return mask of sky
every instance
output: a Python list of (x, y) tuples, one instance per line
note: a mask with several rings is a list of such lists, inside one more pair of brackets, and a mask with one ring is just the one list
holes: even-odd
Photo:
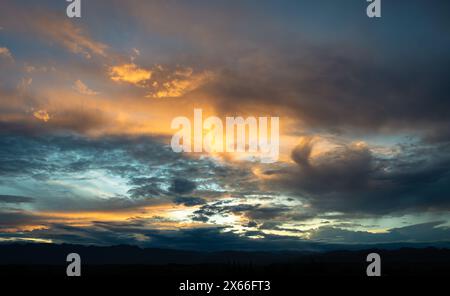
[[(126, 244), (184, 249), (300, 249), (321, 244), (441, 243), (450, 241), (450, 83), (450, 3), (446, 1), (382, 1), (382, 18), (372, 19), (366, 16), (367, 2), (362, 0), (324, 1), (173, 1), (82, 1), (82, 18), (66, 17), (67, 2), (62, 0), (22, 1), (0, 0), (0, 242), (20, 241), (106, 245)], [(249, 153), (174, 153), (170, 145), (174, 131), (170, 121), (179, 116), (193, 117), (195, 108), (202, 109), (205, 116), (280, 117), (280, 154), (277, 162), (265, 163)]]

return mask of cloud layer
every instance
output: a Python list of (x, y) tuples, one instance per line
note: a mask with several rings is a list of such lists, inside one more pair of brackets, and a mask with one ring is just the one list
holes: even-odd
[[(449, 55), (449, 2), (440, 0), (428, 6), (421, 1), (399, 1), (384, 3), (383, 21), (375, 22), (365, 17), (365, 4), (307, 1), (260, 2), (196, 1), (192, 3), (140, 1), (97, 1), (85, 3), (83, 17), (76, 21), (65, 18), (65, 5), (45, 2), (38, 4), (20, 0), (5, 2), (0, 13), (0, 156), (0, 239), (40, 239), (57, 242), (108, 244), (128, 243), (179, 248), (299, 248), (318, 243), (356, 243), (439, 242), (448, 241), (450, 178)], [(272, 164), (260, 164), (250, 156), (207, 153), (177, 154), (170, 150), (171, 120), (178, 116), (192, 117), (194, 108), (202, 108), (204, 116), (280, 116), (280, 161)]]

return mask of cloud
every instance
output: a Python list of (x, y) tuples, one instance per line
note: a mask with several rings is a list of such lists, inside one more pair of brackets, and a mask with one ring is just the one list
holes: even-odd
[[(0, 187), (9, 178), (22, 178), (22, 190), (29, 188), (37, 198), (34, 206), (44, 209), (79, 210), (125, 209), (159, 203), (171, 203), (174, 199), (177, 204), (200, 203), (202, 197), (213, 198), (218, 197), (223, 193), (200, 188), (192, 181), (178, 177), (180, 173), (196, 171), (196, 178), (201, 186), (205, 183), (219, 187), (216, 183), (228, 182), (227, 177), (235, 174), (231, 168), (224, 173), (208, 159), (200, 160), (192, 159), (172, 152), (160, 137), (137, 137), (117, 136), (88, 138), (74, 135), (58, 136), (49, 134), (39, 135), (11, 135), (1, 134), (0, 145), (4, 147), (0, 156)], [(186, 195), (192, 193), (196, 189), (197, 200)], [(176, 166), (166, 165), (175, 162)], [(49, 179), (55, 181), (49, 183)], [(10, 186), (16, 186), (12, 182)]]
[(190, 180), (179, 178), (175, 179), (174, 179), (172, 184), (170, 188), (168, 189), (172, 192), (178, 194), (186, 194), (190, 193), (195, 190), (196, 186), (195, 182), (190, 181)]
[(14, 59), (9, 49), (5, 47), (0, 47), (0, 57), (8, 59), (12, 61), (14, 60)]
[(180, 97), (188, 93), (197, 89), (207, 83), (213, 80), (214, 76), (213, 73), (208, 71), (197, 74), (192, 74), (192, 68), (188, 68), (184, 69), (179, 69), (173, 74), (176, 78), (153, 82), (151, 93), (146, 97), (157, 98), (173, 98)]
[(302, 139), (302, 143), (295, 147), (291, 154), (293, 160), (298, 165), (302, 187), (306, 190), (312, 192), (321, 192), (358, 189), (359, 186), (367, 187), (367, 179), (373, 168), (373, 156), (366, 145), (358, 143), (346, 144), (335, 147), (330, 151), (313, 158), (311, 155), (314, 144), (313, 139), (307, 137)]
[[(33, 196), (33, 203), (2, 203), (8, 206), (61, 212), (102, 210), (147, 215), (151, 206), (164, 204), (182, 211), (176, 213), (184, 223), (205, 226), (197, 221), (230, 226), (231, 232), (243, 225), (260, 226), (259, 232), (290, 230), (290, 235), (300, 233), (298, 222), (311, 222), (332, 240), (338, 236), (383, 238), (374, 234), (340, 229), (334, 222), (349, 222), (367, 217), (381, 220), (404, 215), (420, 216), (447, 217), (450, 204), (449, 105), (447, 79), (449, 75), (448, 43), (445, 38), (449, 11), (438, 4), (432, 6), (414, 5), (413, 10), (428, 9), (421, 22), (412, 21), (397, 4), (388, 4), (409, 30), (404, 30), (389, 20), (375, 26), (368, 26), (356, 17), (343, 22), (339, 13), (353, 6), (334, 5), (324, 23), (314, 21), (316, 15), (324, 16), (320, 4), (307, 3), (308, 9), (273, 14), (272, 3), (261, 5), (230, 5), (221, 3), (167, 4), (114, 1), (114, 5), (94, 4), (105, 13), (90, 21), (72, 22), (45, 4), (24, 5), (25, 1), (9, 1), (0, 12), (0, 18), (13, 38), (0, 51), (1, 59), (8, 60), (9, 48), (32, 48), (34, 52), (20, 51), (21, 63), (4, 63), (8, 68), (1, 73), (0, 131), (0, 184), (2, 192), (15, 192), (19, 196)], [(227, 158), (176, 154), (170, 151), (168, 138), (156, 135), (169, 135), (170, 119), (199, 106), (212, 115), (281, 116), (283, 136), (295, 139), (283, 146), (284, 160), (271, 166), (237, 162)], [(39, 233), (60, 239), (99, 242), (136, 242), (135, 237), (150, 238), (144, 231), (148, 224), (137, 225), (132, 231), (116, 224), (93, 223), (91, 228), (70, 228), (67, 221)], [(150, 231), (152, 239), (164, 241), (178, 233)], [(95, 34), (111, 28), (124, 38)], [(115, 27), (116, 12), (130, 26)], [(334, 225), (328, 229), (314, 224), (319, 218)], [(303, 138), (295, 148), (293, 142), (305, 134), (314, 136)], [(321, 137), (333, 138), (333, 143), (322, 144)], [(224, 240), (237, 238), (235, 234), (225, 234)], [(395, 144), (395, 151), (379, 153)], [(102, 86), (101, 94), (88, 87)], [(211, 234), (222, 238), (223, 229)], [(156, 43), (133, 37), (146, 36)], [(169, 100), (144, 100), (144, 96)], [(163, 208), (160, 213), (170, 215), (171, 211)], [(72, 89), (90, 97), (81, 98)], [(356, 38), (347, 38), (350, 29)], [(78, 55), (91, 60), (80, 62)], [(21, 87), (16, 83), (25, 76)], [(33, 87), (28, 87), (33, 76)]]
[(35, 44), (39, 37), (43, 37), (63, 47), (72, 53), (79, 54), (90, 60), (93, 56), (102, 57), (107, 57), (108, 46), (101, 42), (95, 40), (80, 26), (69, 19), (63, 14), (59, 14), (52, 9), (44, 8), (38, 5), (27, 5), (27, 9), (23, 9), (25, 4), (17, 1), (7, 3), (2, 11), (0, 16), (3, 21), (11, 28), (11, 32), (19, 32), (28, 38), (33, 37)]
[(172, 98), (181, 97), (188, 93), (193, 91), (213, 80), (214, 76), (211, 71), (206, 71), (195, 73), (191, 67), (177, 67), (174, 69), (170, 69), (170, 67), (159, 65), (154, 66), (152, 69), (146, 69), (139, 66), (132, 62), (114, 66), (109, 68), (109, 75), (110, 79), (116, 82), (126, 82), (147, 89), (148, 92), (146, 97), (151, 98)]
[(21, 196), (11, 195), (0, 195), (0, 203), (30, 203), (34, 201), (34, 199), (30, 197)]
[(76, 80), (73, 87), (75, 90), (81, 94), (90, 96), (94, 95), (98, 95), (100, 93), (95, 91), (94, 91), (90, 89), (80, 80)]
[[(250, 113), (263, 109), (267, 110), (272, 108), (284, 118), (288, 117), (300, 121), (294, 132), (307, 128), (319, 129), (336, 134), (351, 134), (356, 131), (370, 132), (383, 134), (392, 132), (413, 131), (423, 137), (432, 132), (448, 134), (448, 119), (442, 111), (449, 108), (446, 97), (449, 90), (443, 79), (449, 75), (448, 67), (449, 61), (429, 61), (427, 75), (420, 71), (421, 63), (413, 63), (408, 66), (401, 64), (385, 64), (356, 59), (341, 53), (331, 54), (324, 49), (313, 52), (306, 48), (303, 55), (299, 56), (289, 51), (281, 49), (277, 52), (264, 54), (263, 65), (255, 57), (237, 70), (225, 68), (209, 87), (209, 94), (213, 99), (217, 109), (224, 113), (238, 112), (243, 109)], [(407, 77), (403, 76), (405, 72), (412, 73)], [(271, 54), (278, 57), (270, 60)]]
[(287, 214), (291, 209), (290, 207), (284, 206), (279, 206), (277, 207), (271, 206), (267, 207), (257, 207), (246, 212), (246, 215), (249, 219), (265, 221), (266, 220), (270, 220), (275, 218), (279, 218)]
[(48, 224), (50, 220), (48, 217), (40, 216), (35, 214), (31, 212), (26, 211), (17, 209), (0, 209), (0, 231), (5, 231), (10, 232), (19, 229), (36, 226), (40, 226)]
[(44, 122), (48, 122), (50, 120), (50, 116), (46, 110), (37, 110), (39, 111), (35, 111), (33, 114), (34, 117)]
[(138, 57), (141, 55), (140, 50), (136, 48), (133, 48), (132, 51), (132, 55), (130, 56), (130, 60), (133, 61)]
[[(311, 220), (317, 216), (311, 209), (305, 209), (301, 207), (286, 204), (277, 197), (271, 197), (261, 198), (261, 191), (257, 199), (245, 198), (225, 199), (227, 198), (207, 202), (194, 211), (191, 217), (194, 221), (205, 222), (213, 222), (218, 218), (234, 217), (238, 221), (245, 222), (244, 227), (253, 227), (259, 225), (265, 225), (259, 229), (267, 229), (268, 223), (272, 224), (277, 227), (286, 223), (296, 223), (302, 221)], [(282, 229), (281, 227), (277, 230), (286, 230), (291, 233), (299, 232), (294, 226), (289, 229)], [(252, 224), (252, 221), (254, 226), (247, 226)]]
[(450, 158), (447, 145), (423, 147), (421, 144), (403, 147), (395, 156), (388, 157), (375, 154), (368, 145), (357, 143), (337, 143), (326, 152), (313, 154), (316, 143), (310, 138), (306, 138), (292, 151), (292, 158), (296, 165), (274, 171), (268, 172), (272, 178), (267, 183), (279, 186), (278, 190), (290, 192), (294, 195), (300, 196), (312, 206), (311, 211), (318, 210), (319, 212), (336, 211), (351, 214), (361, 213), (379, 215), (397, 213), (403, 213), (409, 211), (441, 211), (450, 207), (448, 196), (450, 188), (447, 184), (450, 179)]
[[(67, 243), (105, 245), (129, 244), (143, 247), (166, 248), (184, 250), (197, 250), (206, 251), (229, 250), (322, 250), (349, 248), (362, 248), (373, 247), (379, 244), (394, 244), (399, 247), (403, 243), (433, 244), (437, 241), (450, 238), (450, 231), (448, 227), (442, 226), (442, 221), (418, 224), (398, 228), (393, 228), (384, 233), (372, 233), (361, 231), (353, 231), (334, 228), (326, 226), (319, 228), (311, 233), (311, 239), (307, 240), (280, 235), (266, 235), (260, 232), (250, 231), (245, 235), (241, 235), (228, 231), (223, 227), (208, 227), (204, 228), (171, 230), (143, 228), (141, 222), (131, 223), (125, 223), (109, 222), (95, 223), (89, 226), (70, 226), (59, 223), (48, 223), (45, 228), (39, 228), (26, 232), (26, 237), (50, 240), (56, 243)], [(30, 218), (25, 216), (4, 216), (3, 221), (0, 215), (0, 225), (23, 223)], [(21, 238), (20, 234), (8, 233), (0, 234), (3, 237)], [(264, 239), (248, 238), (252, 235), (264, 236)], [(4, 223), (6, 217), (8, 222)]]
[[(152, 229), (144, 229), (138, 224), (133, 225), (120, 223), (111, 222), (109, 223), (97, 223), (88, 227), (70, 226), (58, 223), (49, 224), (46, 228), (35, 229), (26, 233), (28, 238), (35, 238), (48, 239), (56, 243), (64, 242), (74, 244), (90, 244), (107, 246), (109, 245), (128, 244), (137, 245), (142, 247), (165, 248), (184, 250), (210, 251), (225, 250), (275, 250), (298, 249), (310, 248), (311, 246), (316, 244), (288, 237), (278, 236), (269, 236), (264, 240), (257, 240), (249, 238), (244, 235), (240, 235), (227, 231), (222, 227), (213, 227), (193, 229), (164, 230)], [(10, 234), (0, 234), (0, 236), (18, 239), (18, 235), (12, 233)]]
[(22, 92), (26, 91), (31, 85), (32, 83), (32, 78), (22, 78), (20, 82), (17, 87), (18, 90)]
[(143, 83), (151, 78), (152, 72), (148, 70), (139, 67), (133, 63), (124, 64), (111, 67), (109, 71), (109, 75), (112, 80), (118, 82), (125, 82), (133, 84), (139, 86), (143, 86)]
[(33, 116), (39, 120), (46, 123), (46, 126), (30, 124), (26, 122), (14, 123), (9, 124), (10, 128), (15, 129), (23, 130), (23, 132), (43, 134), (66, 131), (64, 132), (87, 133), (106, 127), (111, 120), (106, 114), (97, 109), (84, 109), (75, 108), (69, 109), (56, 110), (51, 113), (47, 110), (41, 109), (33, 112)]
[(326, 241), (332, 243), (357, 243), (361, 244), (368, 243), (387, 243), (410, 242), (433, 242), (439, 240), (450, 240), (450, 229), (444, 225), (446, 221), (434, 221), (425, 223), (412, 225), (398, 228), (393, 228), (384, 233), (373, 233), (362, 231), (354, 231), (341, 229), (327, 226), (319, 228), (311, 233), (311, 239), (321, 241)]
[[(172, 153), (154, 138), (108, 137), (93, 139), (77, 136), (10, 136), (2, 135), (0, 145), (4, 147), (0, 156), (0, 183), (18, 175), (21, 180), (21, 188), (34, 187), (33, 207), (41, 211), (65, 214), (58, 219), (36, 211), (10, 210), (0, 213), (2, 229), (25, 229), (32, 226), (42, 228), (27, 232), (24, 236), (63, 242), (106, 245), (123, 243), (147, 246), (186, 248), (199, 248), (205, 250), (224, 249), (271, 248), (301, 248), (310, 242), (369, 243), (408, 241), (421, 242), (448, 237), (448, 232), (441, 222), (428, 226), (405, 228), (393, 228), (384, 235), (335, 227), (320, 226), (318, 230), (311, 230), (312, 237), (309, 242), (298, 238), (268, 235), (265, 231), (276, 231), (294, 233), (299, 230), (294, 227), (284, 227), (282, 223), (292, 223), (304, 218), (294, 216), (302, 214), (293, 207), (277, 203), (261, 204), (267, 201), (260, 199), (258, 204), (247, 203), (243, 197), (209, 201), (214, 192), (205, 190), (204, 184), (233, 189), (224, 193), (239, 196), (255, 194), (244, 180), (248, 178), (247, 174), (236, 168), (223, 166), (214, 167), (214, 162), (206, 160), (191, 160)], [(252, 227), (260, 226), (258, 234), (262, 239), (256, 240), (234, 233), (230, 229), (217, 227), (209, 232), (194, 229), (175, 231), (164, 231), (151, 224), (146, 218), (115, 222), (96, 214), (90, 219), (82, 220), (89, 226), (77, 227), (70, 223), (81, 218), (69, 218), (71, 214), (84, 211), (115, 214), (107, 217), (121, 217), (120, 213), (129, 211), (131, 216), (145, 215), (151, 205), (165, 201), (189, 207), (200, 206), (195, 212), (191, 222), (210, 222), (218, 216), (236, 215), (243, 218), (239, 223), (245, 222)], [(344, 196), (355, 199), (359, 195), (351, 195), (351, 188), (331, 183), (326, 189), (332, 192), (345, 191), (345, 196), (335, 195), (324, 207), (320, 202), (323, 192), (314, 186), (308, 187), (314, 195), (308, 196), (312, 205), (305, 213), (347, 209), (342, 212), (362, 211), (361, 202), (349, 201)], [(72, 180), (84, 190), (97, 181), (106, 184), (112, 180), (116, 190), (126, 184), (135, 189), (129, 196), (104, 197), (82, 194), (72, 186), (60, 186), (59, 182)], [(327, 155), (323, 158), (331, 161), (330, 165), (340, 168), (350, 162), (365, 163), (359, 153), (368, 148), (350, 146), (337, 149), (339, 157)], [(312, 147), (311, 153), (297, 155), (297, 161), (316, 169), (323, 164), (310, 157), (317, 154)], [(370, 207), (386, 207), (395, 203), (392, 194), (380, 200), (381, 205), (361, 198)], [(194, 170), (196, 183), (178, 176)], [(431, 181), (434, 177), (431, 173), (428, 180), (413, 175), (404, 182), (409, 185), (411, 177), (416, 177), (424, 183)], [(201, 234), (222, 240), (223, 245), (209, 239), (202, 239)], [(8, 203), (19, 206), (22, 199), (7, 197), (9, 201), (14, 200), (20, 203)], [(300, 188), (291, 186), (282, 188), (282, 192)], [(207, 198), (178, 195), (193, 193)], [(101, 175), (88, 175), (94, 171), (103, 171)], [(429, 204), (436, 203), (432, 195), (425, 195), (430, 197)], [(313, 174), (305, 177), (315, 178), (324, 176)], [(112, 175), (115, 179), (98, 179)], [(379, 209), (371, 209), (368, 213), (376, 213)], [(274, 224), (269, 229), (268, 223)], [(167, 163), (175, 164), (167, 167)]]
[(177, 197), (174, 199), (174, 203), (177, 204), (183, 204), (183, 205), (191, 207), (192, 206), (202, 205), (206, 203), (206, 201), (205, 200), (201, 198), (189, 197)]
[(87, 35), (82, 29), (78, 27), (72, 22), (68, 20), (63, 20), (53, 16), (48, 16), (45, 18), (37, 18), (36, 21), (37, 28), (41, 34), (45, 35), (67, 48), (70, 52), (83, 55), (85, 58), (90, 59), (94, 55), (105, 57), (107, 56), (107, 52), (108, 46), (105, 44), (94, 40)]

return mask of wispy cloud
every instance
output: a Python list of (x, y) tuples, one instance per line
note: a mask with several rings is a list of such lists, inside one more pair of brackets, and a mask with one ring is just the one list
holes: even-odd
[(19, 91), (24, 91), (31, 86), (33, 80), (31, 79), (33, 78), (22, 78), (20, 82), (17, 87)]
[(10, 60), (13, 61), (14, 59), (9, 49), (5, 47), (0, 47), (0, 56), (1, 58), (5, 58)]
[(73, 53), (82, 54), (85, 58), (89, 59), (94, 55), (106, 57), (107, 53), (106, 51), (108, 47), (106, 44), (96, 41), (89, 37), (83, 30), (76, 26), (70, 21), (53, 18), (41, 19), (37, 22), (42, 34), (49, 36), (53, 40), (64, 46)]
[(99, 92), (94, 91), (88, 88), (81, 80), (76, 80), (78, 81), (75, 81), (73, 88), (74, 89), (81, 94), (90, 96), (99, 94)]

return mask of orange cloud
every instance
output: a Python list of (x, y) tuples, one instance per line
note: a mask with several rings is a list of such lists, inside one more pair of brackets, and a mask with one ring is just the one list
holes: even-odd
[(0, 57), (6, 58), (12, 60), (13, 60), (13, 57), (9, 49), (5, 47), (0, 47)]
[(48, 122), (50, 120), (50, 116), (46, 110), (39, 110), (33, 113), (34, 117), (45, 122)]
[(198, 88), (213, 78), (213, 74), (210, 72), (205, 72), (195, 75), (192, 74), (192, 69), (188, 68), (184, 70), (179, 70), (174, 73), (180, 77), (158, 84), (153, 85), (159, 89), (149, 94), (147, 97), (156, 98), (171, 98), (183, 96), (185, 94)]
[(138, 67), (135, 63), (130, 63), (116, 66), (110, 68), (110, 74), (109, 72), (110, 77), (113, 81), (120, 82), (126, 82), (137, 85), (142, 85), (143, 82), (150, 79), (152, 75), (151, 71)]

